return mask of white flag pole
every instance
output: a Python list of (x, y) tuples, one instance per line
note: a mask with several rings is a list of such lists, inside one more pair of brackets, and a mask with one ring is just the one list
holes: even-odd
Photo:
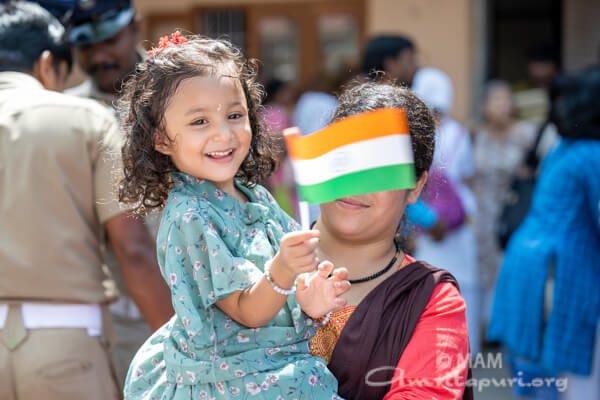
[(304, 201), (300, 201), (299, 203), (299, 207), (300, 221), (302, 230), (309, 230), (310, 228), (309, 210), (309, 206), (308, 202)]
[[(308, 202), (304, 201), (299, 201), (298, 204), (301, 229), (304, 230), (310, 230), (310, 223), (309, 206)], [(289, 146), (289, 141), (288, 143), (287, 137), (298, 137), (302, 135), (298, 127), (285, 128), (282, 133), (284, 137), (287, 145)], [(297, 171), (293, 167), (294, 181), (296, 182)]]

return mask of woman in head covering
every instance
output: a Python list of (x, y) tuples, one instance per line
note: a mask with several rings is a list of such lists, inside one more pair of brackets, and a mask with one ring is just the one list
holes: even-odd
[(413, 84), (413, 91), (429, 108), (433, 113), (436, 125), (436, 148), (427, 186), (423, 195), (425, 202), (433, 208), (446, 226), (447, 233), (441, 241), (426, 233), (417, 234), (415, 258), (426, 260), (434, 265), (442, 265), (456, 277), (461, 287), (461, 292), (467, 304), (467, 317), (471, 350), (472, 354), (477, 354), (480, 348), (480, 292), (478, 280), (476, 242), (472, 222), (475, 218), (476, 204), (474, 196), (466, 184), (467, 180), (473, 177), (474, 171), (471, 141), (468, 132), (455, 120), (449, 116), (453, 101), (453, 85), (447, 74), (437, 68), (421, 68), (416, 73)]

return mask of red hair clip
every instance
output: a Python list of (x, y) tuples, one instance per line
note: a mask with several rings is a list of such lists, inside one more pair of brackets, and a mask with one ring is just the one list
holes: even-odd
[(146, 51), (146, 54), (153, 56), (159, 53), (164, 49), (173, 45), (180, 45), (189, 42), (187, 38), (181, 35), (181, 33), (179, 30), (172, 33), (170, 38), (167, 36), (160, 37), (158, 46)]

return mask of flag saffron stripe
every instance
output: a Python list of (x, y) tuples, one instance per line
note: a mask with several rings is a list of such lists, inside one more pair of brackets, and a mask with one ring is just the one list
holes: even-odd
[(302, 136), (300, 131), (296, 128), (291, 128), (284, 130), (284, 137), (286, 141), (290, 157), (294, 159), (312, 159), (320, 156), (336, 148), (353, 143), (388, 135), (409, 134), (406, 118), (403, 109), (381, 109), (353, 116), (334, 122), (327, 127), (310, 135)]
[(413, 163), (413, 154), (411, 146), (411, 140), (409, 135), (397, 134), (363, 141), (343, 146), (314, 159), (304, 160), (291, 160), (297, 185), (311, 185), (329, 180), (345, 174), (391, 165)]
[(412, 189), (415, 185), (415, 174), (414, 165), (412, 164), (399, 164), (390, 166), (371, 169), (348, 174), (314, 185), (299, 185), (298, 187), (302, 200), (312, 203), (323, 203), (335, 200), (341, 198), (366, 193), (390, 190), (403, 189)]

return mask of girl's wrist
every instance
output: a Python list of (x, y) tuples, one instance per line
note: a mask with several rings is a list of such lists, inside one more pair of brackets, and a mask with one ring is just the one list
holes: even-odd
[(266, 263), (265, 268), (265, 277), (277, 292), (283, 294), (289, 295), (295, 292), (295, 282), (296, 276), (288, 273), (286, 269), (282, 267), (275, 257), (271, 262)]
[(315, 325), (315, 327), (319, 328), (324, 326), (329, 322), (332, 312), (333, 311), (330, 311), (324, 316), (320, 318), (314, 319)]

